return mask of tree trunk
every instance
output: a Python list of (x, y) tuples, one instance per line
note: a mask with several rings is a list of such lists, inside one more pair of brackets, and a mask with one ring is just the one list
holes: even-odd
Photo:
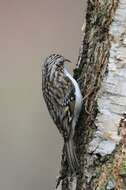
[(74, 75), (80, 86), (83, 97), (83, 106), (78, 123), (77, 122), (75, 138), (76, 150), (81, 168), (80, 173), (76, 176), (69, 176), (67, 163), (63, 149), (60, 175), (59, 182), (57, 189), (60, 190), (126, 190), (126, 0), (88, 0), (85, 32), (83, 26), (83, 38), (76, 68), (74, 71)]

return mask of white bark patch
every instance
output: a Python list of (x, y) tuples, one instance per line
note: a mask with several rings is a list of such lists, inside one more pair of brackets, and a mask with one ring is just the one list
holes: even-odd
[(108, 73), (104, 79), (103, 82), (102, 86), (97, 99), (98, 105), (99, 114), (97, 116), (95, 123), (97, 127), (97, 131), (95, 132), (93, 140), (90, 142), (89, 149), (89, 153), (91, 153), (98, 154), (102, 156), (107, 155), (112, 153), (116, 146), (119, 142), (120, 138), (118, 135), (118, 129), (119, 123), (123, 113), (126, 113), (126, 0), (120, 0), (119, 6), (110, 29), (110, 35), (114, 37), (114, 39), (111, 44), (110, 56), (109, 60), (108, 69)]

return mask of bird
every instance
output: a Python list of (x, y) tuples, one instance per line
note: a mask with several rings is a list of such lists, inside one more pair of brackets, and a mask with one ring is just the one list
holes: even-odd
[(80, 165), (77, 158), (76, 149), (74, 141), (75, 129), (81, 110), (82, 104), (82, 96), (81, 91), (77, 82), (76, 81), (68, 71), (66, 68), (66, 62), (72, 62), (63, 56), (59, 54), (51, 54), (51, 55), (47, 57), (42, 65), (42, 90), (43, 96), (49, 112), (54, 122), (63, 138), (66, 156), (67, 161), (69, 169), (72, 174), (78, 172)]

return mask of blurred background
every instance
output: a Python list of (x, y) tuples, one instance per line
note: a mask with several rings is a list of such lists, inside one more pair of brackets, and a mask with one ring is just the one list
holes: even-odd
[(51, 53), (57, 52), (62, 54), (69, 59), (75, 64), (77, 60), (81, 38), (81, 29), (84, 18), (84, 6), (85, 2), (81, 0), (10, 0), (0, 0), (0, 190), (50, 190), (55, 188), (55, 181), (59, 171), (62, 146), (62, 140), (47, 111), (41, 92), (41, 59), (43, 60)]

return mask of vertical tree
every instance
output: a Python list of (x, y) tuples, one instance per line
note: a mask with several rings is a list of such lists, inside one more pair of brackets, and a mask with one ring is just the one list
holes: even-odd
[[(83, 38), (79, 53), (78, 62), (74, 71), (74, 75), (80, 86), (83, 96), (83, 108), (78, 122), (76, 127), (75, 142), (77, 149), (78, 158), (81, 166), (81, 170), (77, 176), (71, 177), (68, 175), (67, 163), (64, 156), (64, 150), (62, 156), (61, 169), (60, 173), (61, 179), (57, 188), (59, 190), (122, 190), (126, 190), (126, 11), (126, 0), (88, 0), (87, 4), (86, 23), (85, 31), (83, 26)], [(63, 176), (67, 176), (66, 177), (62, 179)]]

